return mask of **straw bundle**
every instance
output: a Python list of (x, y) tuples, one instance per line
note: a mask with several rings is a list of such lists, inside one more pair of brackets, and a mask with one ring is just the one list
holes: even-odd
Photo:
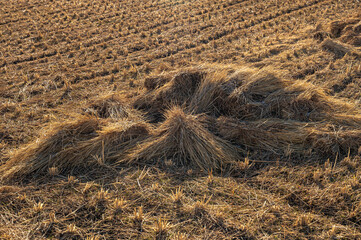
[(93, 113), (97, 116), (103, 118), (112, 118), (116, 119), (121, 118), (125, 118), (129, 116), (130, 115), (129, 111), (131, 110), (126, 107), (125, 101), (121, 95), (115, 94), (110, 94), (102, 96), (99, 97), (95, 100), (91, 102), (90, 106), (84, 111), (88, 112)]
[(94, 118), (88, 118), (60, 125), (47, 133), (49, 137), (43, 136), (38, 142), (18, 151), (5, 165), (0, 168), (0, 173), (2, 173), (2, 180), (9, 180), (15, 177), (25, 177), (31, 175), (45, 175), (50, 167), (57, 167), (61, 173), (68, 173), (72, 171), (85, 172), (89, 170), (116, 158), (124, 154), (125, 151), (135, 146), (138, 141), (146, 138), (150, 130), (148, 125), (142, 121), (136, 122), (126, 120), (101, 128), (100, 123)]
[(234, 142), (249, 149), (267, 151), (283, 156), (286, 151), (296, 152), (306, 156), (312, 149), (314, 153), (324, 155), (329, 157), (338, 153), (347, 154), (348, 152), (357, 153), (358, 149), (361, 144), (361, 128), (347, 130), (340, 128), (336, 128), (332, 125), (321, 123), (309, 123), (294, 121), (290, 120), (286, 121), (278, 119), (268, 119), (249, 122), (240, 121), (233, 118), (220, 117), (217, 121), (218, 130), (222, 137), (226, 139)]
[(205, 127), (199, 119), (199, 116), (186, 114), (180, 107), (174, 107), (165, 113), (166, 120), (155, 130), (152, 137), (146, 140), (128, 156), (128, 162), (153, 162), (164, 159), (169, 159), (173, 161), (175, 165), (180, 166), (196, 167), (204, 170), (219, 169), (223, 169), (236, 160), (238, 156), (237, 149), (224, 140), (214, 135), (208, 130)]
[(333, 53), (334, 53), (336, 58), (341, 58), (345, 55), (351, 51), (351, 49), (343, 44), (340, 43), (335, 41), (335, 40), (330, 39), (326, 39), (321, 43), (321, 47)]
[(182, 71), (178, 73), (168, 82), (161, 86), (157, 88), (154, 86), (158, 86), (161, 84), (159, 82), (167, 82), (160, 79), (158, 83), (146, 83), (146, 85), (149, 85), (148, 89), (154, 89), (137, 98), (134, 103), (134, 107), (138, 109), (145, 109), (150, 112), (157, 113), (161, 113), (167, 108), (172, 105), (180, 105), (184, 104), (189, 101), (189, 100), (194, 93), (198, 87), (205, 73), (198, 69), (187, 69), (189, 70)]
[(328, 125), (324, 127), (317, 126), (317, 128), (312, 128), (306, 141), (312, 144), (312, 148), (316, 150), (320, 153), (327, 156), (338, 154), (357, 154), (360, 146), (361, 146), (361, 128), (349, 130), (346, 130), (341, 127), (336, 127), (333, 125)]
[(81, 116), (78, 120), (69, 122), (64, 124), (59, 124), (53, 125), (53, 128), (49, 130), (37, 141), (32, 143), (24, 148), (17, 151), (10, 158), (0, 169), (2, 181), (15, 176), (24, 176), (34, 172), (42, 172), (47, 171), (48, 168), (52, 166), (51, 162), (62, 150), (74, 146), (77, 142), (89, 140), (97, 135), (96, 131), (100, 129), (100, 125), (101, 123), (94, 118)]
[[(256, 71), (253, 69), (246, 69), (248, 68), (237, 71), (231, 78), (225, 80), (222, 88), (228, 90), (228, 96), (224, 100), (222, 105), (224, 114), (243, 119), (260, 119), (264, 108), (266, 98), (271, 94), (287, 86), (288, 81), (278, 78), (275, 74), (266, 70)], [(233, 90), (229, 86), (234, 85), (234, 81), (238, 83)]]
[(8, 160), (0, 169), (3, 179), (33, 175), (44, 175), (50, 167), (58, 167), (62, 173), (74, 171), (84, 171), (102, 164), (115, 163), (152, 163), (170, 160), (177, 166), (191, 167), (206, 170), (221, 170), (228, 169), (243, 154), (249, 150), (259, 156), (269, 156), (273, 154), (290, 157), (290, 153), (296, 153), (299, 158), (312, 156), (317, 157), (325, 156), (329, 157), (338, 153), (357, 153), (361, 143), (361, 116), (359, 108), (350, 102), (346, 102), (328, 95), (326, 91), (310, 83), (303, 81), (290, 81), (280, 74), (269, 69), (258, 70), (250, 68), (235, 69), (229, 66), (213, 66), (190, 68), (173, 74), (161, 74), (159, 78), (153, 77), (145, 81), (146, 91), (129, 104), (146, 112), (148, 123), (137, 111), (124, 104), (122, 95), (109, 95), (101, 97), (92, 103), (91, 107), (96, 113), (96, 117), (81, 117), (76, 121), (57, 125), (36, 142), (10, 156)]
[(244, 121), (240, 121), (234, 118), (220, 117), (217, 121), (218, 130), (221, 136), (226, 139), (234, 142), (249, 149), (267, 151), (281, 155), (285, 152), (286, 149), (292, 148), (292, 151), (303, 151), (305, 140), (307, 139), (308, 133), (304, 128), (310, 127), (303, 123), (294, 121), (286, 121), (278, 119), (267, 119), (249, 122)]

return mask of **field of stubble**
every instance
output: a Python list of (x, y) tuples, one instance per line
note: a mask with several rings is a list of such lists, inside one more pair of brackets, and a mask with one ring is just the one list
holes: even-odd
[(25, 1), (0, 1), (0, 239), (310, 239), (361, 239), (361, 3), (357, 0), (267, 0), (191, 1), (131, 0), (119, 1), (59, 0)]

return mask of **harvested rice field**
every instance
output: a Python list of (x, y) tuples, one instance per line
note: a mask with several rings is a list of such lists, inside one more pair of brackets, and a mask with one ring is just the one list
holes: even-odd
[(359, 0), (229, 0), (201, 1), (132, 0), (116, 1), (60, 0), (0, 1), (0, 239), (158, 239), (361, 239), (361, 4)]

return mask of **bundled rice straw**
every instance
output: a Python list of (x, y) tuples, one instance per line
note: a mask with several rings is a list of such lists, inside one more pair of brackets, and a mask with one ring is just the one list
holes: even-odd
[(205, 128), (199, 119), (199, 116), (186, 114), (180, 107), (175, 107), (166, 112), (166, 120), (157, 128), (152, 137), (146, 140), (129, 155), (128, 162), (152, 162), (163, 159), (171, 159), (176, 165), (187, 166), (191, 166), (205, 170), (218, 169), (223, 169), (228, 165), (235, 161), (238, 157), (237, 149), (224, 140), (214, 135)]
[[(145, 83), (150, 91), (141, 96), (135, 101), (134, 106), (139, 109), (146, 109), (151, 112), (156, 112), (158, 113), (163, 111), (173, 104), (181, 105), (187, 102), (194, 93), (198, 87), (205, 73), (199, 69), (187, 69), (189, 70), (182, 71), (178, 73), (169, 81), (164, 81), (162, 75), (159, 81), (153, 79), (152, 83)], [(160, 86), (161, 83), (165, 83), (164, 85)]]
[(145, 110), (150, 114), (154, 113), (161, 114), (171, 105), (181, 105), (191, 112), (198, 113), (204, 113), (215, 116), (224, 115), (246, 120), (256, 120), (266, 118), (279, 118), (287, 120), (310, 121), (318, 121), (329, 118), (336, 112), (340, 112), (340, 109), (350, 111), (349, 115), (353, 115), (352, 106), (346, 103), (335, 99), (327, 95), (324, 90), (310, 83), (302, 81), (290, 81), (285, 79), (278, 73), (273, 72), (269, 69), (256, 70), (249, 68), (242, 68), (234, 71), (231, 75), (228, 67), (218, 69), (213, 67), (208, 70), (204, 68), (196, 68), (179, 73), (170, 81), (164, 85), (154, 90), (149, 91), (135, 101), (135, 107)]
[[(197, 71), (202, 71), (197, 76), (202, 76), (195, 85), (185, 79), (185, 83), (170, 81), (156, 90), (152, 90), (145, 94), (150, 99), (163, 99), (161, 92), (166, 89), (169, 99), (183, 96), (174, 102), (183, 106), (187, 111), (199, 114), (207, 114), (209, 119), (218, 118), (216, 127), (211, 123), (206, 127), (215, 133), (219, 133), (224, 137), (250, 149), (257, 149), (282, 155), (287, 148), (300, 153), (306, 153), (313, 149), (320, 153), (336, 153), (331, 149), (330, 144), (338, 144), (344, 147), (336, 148), (343, 151), (347, 146), (353, 149), (359, 144), (357, 130), (361, 128), (361, 116), (359, 110), (353, 105), (328, 95), (325, 90), (310, 83), (301, 80), (295, 81), (289, 81), (280, 74), (269, 69), (258, 70), (249, 68), (243, 68), (231, 71), (229, 67), (213, 67), (208, 68), (196, 68), (188, 71), (193, 74)], [(336, 139), (334, 133), (325, 126), (334, 126), (344, 132), (352, 132), (351, 138), (356, 140), (356, 144), (346, 144), (347, 141)], [(155, 109), (161, 113), (167, 108), (171, 100), (157, 102)], [(322, 138), (334, 139), (323, 147), (320, 143)], [(324, 129), (317, 134), (314, 129)]]
[(333, 125), (329, 125), (322, 128), (318, 126), (314, 128), (310, 129), (309, 135), (306, 141), (311, 144), (312, 144), (312, 148), (323, 154), (328, 155), (334, 155), (337, 153), (345, 154), (352, 153), (357, 153), (361, 144), (361, 128), (358, 128), (350, 130), (344, 129), (341, 127), (336, 127)]
[[(226, 115), (232, 116), (244, 119), (258, 119), (262, 117), (263, 109), (265, 106), (265, 101), (268, 96), (277, 91), (286, 87), (289, 83), (288, 81), (280, 79), (276, 75), (265, 70), (257, 71), (248, 68), (244, 68), (235, 72), (229, 79), (224, 79), (223, 88), (227, 90), (228, 93), (222, 104), (223, 110)], [(228, 86), (230, 85), (235, 87), (233, 89)], [(233, 82), (237, 82), (236, 86)]]
[(197, 113), (206, 113), (216, 115), (220, 113), (220, 110), (218, 104), (225, 96), (221, 90), (221, 85), (226, 77), (227, 77), (228, 71), (222, 70), (213, 73), (213, 74), (208, 73), (202, 80), (200, 84), (189, 101), (189, 108), (192, 112)]
[(321, 47), (325, 49), (330, 51), (330, 52), (334, 53), (337, 58), (341, 58), (345, 55), (351, 51), (351, 49), (350, 48), (345, 46), (345, 45), (328, 38), (329, 39), (326, 39), (321, 43)]
[(278, 119), (267, 119), (249, 122), (241, 121), (234, 118), (220, 117), (217, 121), (218, 130), (222, 137), (226, 139), (237, 143), (250, 149), (253, 149), (267, 151), (278, 154), (283, 154), (285, 150), (291, 146), (293, 151), (300, 151), (304, 149), (304, 145), (308, 135), (306, 128), (312, 127), (304, 123), (293, 121), (286, 121)]
[(129, 148), (134, 147), (138, 140), (143, 139), (149, 134), (149, 128), (147, 124), (141, 121), (137, 122), (124, 120), (110, 126), (106, 126), (101, 129), (101, 125), (107, 122), (99, 122), (94, 118), (87, 117), (74, 122), (59, 125), (47, 133), (48, 137), (45, 136), (38, 141), (25, 148), (20, 150), (14, 155), (10, 159), (5, 165), (1, 166), (0, 171), (3, 180), (9, 180), (15, 177), (25, 177), (29, 175), (45, 175), (50, 167), (57, 167), (63, 173), (75, 170), (85, 172), (92, 168), (118, 157)]
[(107, 95), (93, 102), (91, 108), (97, 113), (95, 117), (80, 117), (78, 121), (57, 125), (38, 141), (10, 156), (10, 160), (0, 167), (0, 173), (3, 179), (32, 175), (45, 174), (50, 167), (58, 167), (63, 173), (75, 170), (80, 171), (109, 162), (126, 163), (152, 163), (170, 159), (178, 166), (192, 167), (207, 170), (223, 170), (232, 166), (241, 154), (251, 150), (261, 156), (276, 154), (281, 157), (293, 152), (302, 157), (332, 155), (339, 153), (357, 153), (361, 144), (361, 116), (359, 108), (353, 104), (330, 96), (322, 89), (302, 80), (290, 81), (280, 74), (269, 69), (258, 70), (250, 68), (235, 69), (229, 66), (212, 66), (185, 69), (173, 75), (165, 74), (150, 78), (145, 83), (147, 91), (134, 100), (132, 105), (146, 112), (149, 121), (158, 122), (153, 125), (145, 121), (137, 111), (126, 106), (121, 95)]
[(326, 155), (333, 155), (340, 152), (344, 154), (350, 151), (357, 152), (361, 142), (361, 128), (351, 130), (337, 129), (332, 125), (320, 123), (308, 123), (293, 121), (285, 121), (278, 119), (268, 119), (249, 122), (240, 121), (233, 118), (219, 117), (217, 124), (220, 134), (226, 139), (237, 143), (250, 149), (267, 151), (281, 155), (288, 151), (300, 153), (308, 153), (310, 149), (316, 153), (320, 153)]
[(125, 101), (121, 95), (113, 94), (110, 94), (99, 97), (90, 104), (89, 108), (85, 109), (86, 112), (95, 113), (96, 116), (103, 118), (112, 118), (116, 119), (121, 118), (126, 118), (131, 115), (128, 111), (132, 111), (126, 107)]
[(94, 137), (97, 135), (96, 131), (100, 129), (100, 123), (97, 119), (88, 117), (81, 117), (77, 120), (63, 124), (57, 124), (42, 137), (38, 141), (34, 142), (22, 149), (21, 149), (11, 156), (9, 161), (5, 165), (1, 166), (0, 171), (2, 179), (5, 180), (14, 176), (14, 175), (21, 176), (38, 171), (47, 171), (48, 167), (53, 166), (50, 163), (55, 155), (56, 155), (64, 149), (74, 146), (78, 141), (85, 141)]

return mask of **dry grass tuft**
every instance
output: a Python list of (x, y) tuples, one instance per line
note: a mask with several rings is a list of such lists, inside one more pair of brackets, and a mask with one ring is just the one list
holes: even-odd
[(170, 159), (178, 166), (196, 167), (204, 170), (219, 169), (223, 169), (237, 159), (237, 149), (231, 145), (226, 141), (214, 135), (209, 131), (205, 127), (199, 120), (199, 116), (195, 115), (186, 114), (182, 108), (178, 107), (174, 107), (167, 111), (165, 115), (166, 120), (155, 130), (152, 137), (146, 140), (131, 153), (128, 157), (128, 162), (153, 162)]
[(159, 218), (157, 222), (156, 220), (155, 227), (154, 225), (153, 230), (155, 234), (155, 239), (158, 240), (163, 240), (167, 239), (167, 235), (169, 230), (171, 226), (170, 223), (165, 220), (161, 218)]
[(145, 217), (143, 213), (143, 206), (142, 206), (138, 207), (138, 208), (134, 210), (133, 219), (134, 226), (138, 231), (142, 231), (143, 229), (143, 223), (145, 219)]
[(194, 217), (197, 218), (201, 217), (207, 214), (207, 211), (209, 207), (209, 201), (211, 200), (212, 196), (207, 199), (206, 195), (205, 194), (201, 200), (195, 202), (191, 207), (192, 212)]
[(112, 209), (114, 212), (114, 214), (117, 214), (123, 212), (127, 207), (127, 201), (123, 198), (117, 198), (115, 199), (114, 200), (112, 205)]
[(177, 240), (184, 240), (188, 239), (187, 235), (184, 233), (177, 232), (174, 236), (174, 239)]
[(175, 203), (178, 204), (180, 203), (182, 198), (184, 194), (183, 195), (183, 190), (180, 186), (179, 188), (175, 190), (175, 192), (172, 191), (171, 195), (170, 196), (171, 200)]
[(310, 224), (312, 220), (312, 216), (308, 214), (301, 214), (297, 219), (296, 223), (294, 224), (297, 226), (306, 227), (310, 225), (308, 224)]
[(33, 211), (36, 213), (39, 213), (43, 211), (44, 207), (44, 203), (38, 202), (39, 203), (35, 203), (33, 207)]

